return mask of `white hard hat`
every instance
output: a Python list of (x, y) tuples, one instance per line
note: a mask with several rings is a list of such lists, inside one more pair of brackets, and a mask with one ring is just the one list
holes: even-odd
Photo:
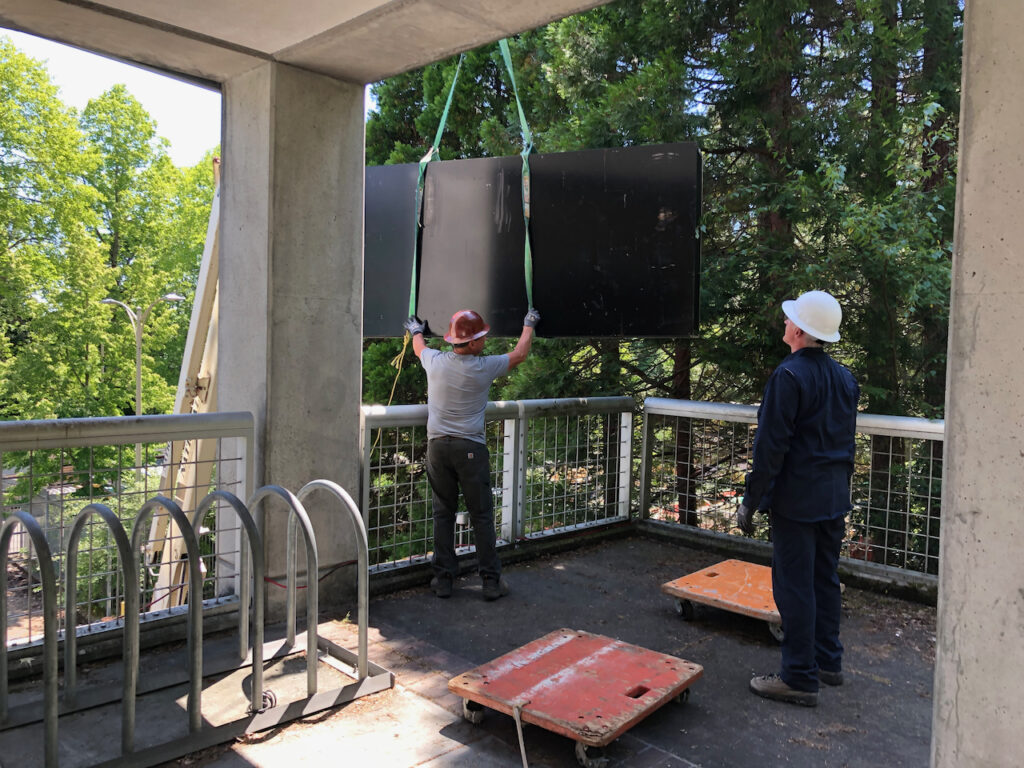
[(783, 312), (797, 327), (816, 339), (826, 342), (835, 342), (840, 339), (839, 328), (842, 318), (842, 310), (837, 300), (825, 291), (810, 291), (800, 295), (796, 300), (787, 300), (782, 303)]

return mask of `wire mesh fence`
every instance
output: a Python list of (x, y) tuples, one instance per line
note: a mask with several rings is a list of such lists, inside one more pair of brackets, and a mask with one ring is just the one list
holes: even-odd
[[(187, 584), (184, 540), (160, 504), (140, 521), (142, 548), (136, 553), (137, 573), (122, 565), (111, 529), (96, 513), (89, 516), (76, 548), (74, 616), (64, 615), (65, 593), (71, 579), (65, 567), (72, 523), (90, 504), (108, 506), (130, 537), (140, 510), (157, 495), (173, 499), (189, 517), (200, 500), (214, 489), (228, 490), (244, 498), (251, 454), (252, 418), (246, 413), (111, 419), (87, 419), (0, 423), (0, 510), (4, 523), (14, 526), (8, 550), (6, 581), (8, 647), (34, 643), (42, 637), (43, 621), (38, 555), (22, 523), (12, 514), (17, 510), (27, 512), (42, 528), (57, 577), (60, 631), (74, 625), (80, 635), (99, 632), (122, 625), (125, 590), (140, 589), (143, 620), (154, 620), (173, 613), (186, 601)], [(229, 510), (214, 507), (196, 525), (202, 560), (204, 598), (212, 601), (231, 597), (236, 591), (240, 537), (238, 521)], [(140, 445), (141, 464), (135, 465), (136, 444)]]
[[(487, 410), (486, 437), (490, 458), (496, 532), (500, 545), (629, 517), (631, 485), (633, 402), (630, 398), (588, 398), (490, 403)], [(377, 571), (425, 561), (434, 549), (431, 494), (426, 474), (426, 406), (368, 406), (363, 409), (363, 510), (367, 526), (371, 568)], [(473, 549), (470, 525), (461, 523), (456, 530), (456, 546), (461, 553)]]
[(631, 413), (627, 412), (582, 413), (539, 415), (529, 420), (526, 446), (525, 479), (522, 538), (629, 516), (631, 485)]
[[(735, 533), (734, 517), (750, 462), (756, 419), (756, 407), (650, 398), (639, 423), (631, 398), (592, 398), (489, 403), (486, 436), (490, 456), (496, 532), (502, 546), (627, 519), (639, 509), (644, 517), (719, 533)], [(244, 500), (251, 473), (253, 425), (248, 413), (181, 416), (0, 423), (0, 515), (15, 528), (10, 541), (7, 570), (8, 645), (38, 642), (42, 629), (39, 574), (32, 543), (19, 522), (9, 522), (15, 509), (28, 513), (42, 526), (57, 570), (60, 606), (64, 603), (67, 532), (75, 518), (88, 504), (107, 504), (130, 534), (140, 509), (158, 494), (173, 498), (188, 516), (212, 489), (229, 490)], [(856, 465), (851, 488), (853, 504), (843, 556), (928, 574), (938, 573), (943, 423), (909, 418), (862, 415), (858, 420)], [(363, 407), (362, 513), (366, 522), (371, 570), (378, 572), (428, 560), (433, 548), (431, 494), (426, 475), (426, 406)], [(138, 574), (125, 579), (109, 528), (93, 515), (79, 541), (74, 624), (82, 635), (121, 624), (125, 589), (140, 588), (143, 620), (155, 620), (181, 610), (186, 599), (187, 565), (182, 538), (158, 504), (143, 522)], [(238, 589), (240, 529), (231, 511), (214, 505), (195, 526), (201, 549), (204, 601), (232, 600)], [(459, 524), (456, 543), (461, 553), (473, 550), (471, 526)], [(767, 520), (761, 515), (756, 538), (768, 539)], [(142, 467), (134, 464), (135, 443), (141, 443)], [(72, 621), (61, 615), (61, 629)]]
[[(855, 466), (851, 484), (852, 503), (843, 553), (846, 558), (875, 562), (925, 574), (938, 574), (943, 434), (943, 422), (901, 417), (862, 415), (858, 417)], [(643, 513), (647, 518), (723, 533), (737, 532), (734, 515), (743, 495), (745, 474), (750, 467), (756, 423), (756, 407), (648, 398), (644, 410)], [(764, 515), (755, 516), (757, 538), (768, 540), (768, 521)]]

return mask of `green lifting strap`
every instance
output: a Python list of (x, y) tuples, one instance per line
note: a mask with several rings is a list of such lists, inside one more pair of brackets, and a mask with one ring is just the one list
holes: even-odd
[(510, 79), (517, 106), (523, 141), (522, 160), (522, 199), (525, 230), (524, 241), (524, 275), (528, 304), (528, 308), (533, 308), (532, 287), (533, 277), (530, 226), (530, 175), (529, 156), (533, 148), (532, 134), (526, 120), (518, 92), (507, 39), (501, 39), (498, 44)]
[(410, 284), (409, 315), (414, 317), (417, 313), (417, 283), (420, 243), (420, 232), (422, 225), (423, 192), (426, 168), (430, 161), (439, 158), (438, 149), (446, 123), (464, 55), (460, 54), (455, 73), (453, 77), (446, 103), (433, 143), (428, 151), (419, 162), (419, 166), (414, 208), (415, 219), (414, 238), (414, 249)]

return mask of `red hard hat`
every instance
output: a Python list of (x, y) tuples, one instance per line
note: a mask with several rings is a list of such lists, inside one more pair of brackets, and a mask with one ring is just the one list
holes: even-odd
[(458, 310), (452, 317), (447, 332), (444, 337), (445, 341), (454, 344), (464, 344), (479, 338), (487, 334), (491, 328), (484, 321), (480, 314), (472, 310)]

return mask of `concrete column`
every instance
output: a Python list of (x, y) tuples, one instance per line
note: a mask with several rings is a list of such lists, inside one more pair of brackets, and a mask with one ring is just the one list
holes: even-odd
[[(252, 411), (256, 424), (255, 486), (274, 483), (294, 492), (311, 479), (332, 479), (358, 498), (359, 416), (361, 385), (364, 134), (364, 87), (270, 62), (225, 83), (220, 264), (218, 399), (220, 411)], [(314, 525), (322, 573), (356, 556), (351, 526), (340, 507), (317, 494), (306, 504)], [(285, 570), (283, 505), (268, 506), (268, 574), (277, 579)], [(337, 580), (321, 583), (321, 605), (350, 596)], [(270, 586), (270, 609), (279, 608), (285, 591)], [(300, 543), (299, 567), (304, 569), (304, 549)], [(353, 572), (342, 567), (339, 577)]]
[(1024, 705), (1024, 500), (1019, 479), (1024, 462), (1024, 357), (1021, 353), (1021, 333), (1024, 326), (1024, 19), (1017, 4), (998, 0), (969, 0), (965, 25), (961, 124), (948, 367), (937, 652), (935, 676), (932, 751), (932, 766), (1020, 766), (1019, 742)]

